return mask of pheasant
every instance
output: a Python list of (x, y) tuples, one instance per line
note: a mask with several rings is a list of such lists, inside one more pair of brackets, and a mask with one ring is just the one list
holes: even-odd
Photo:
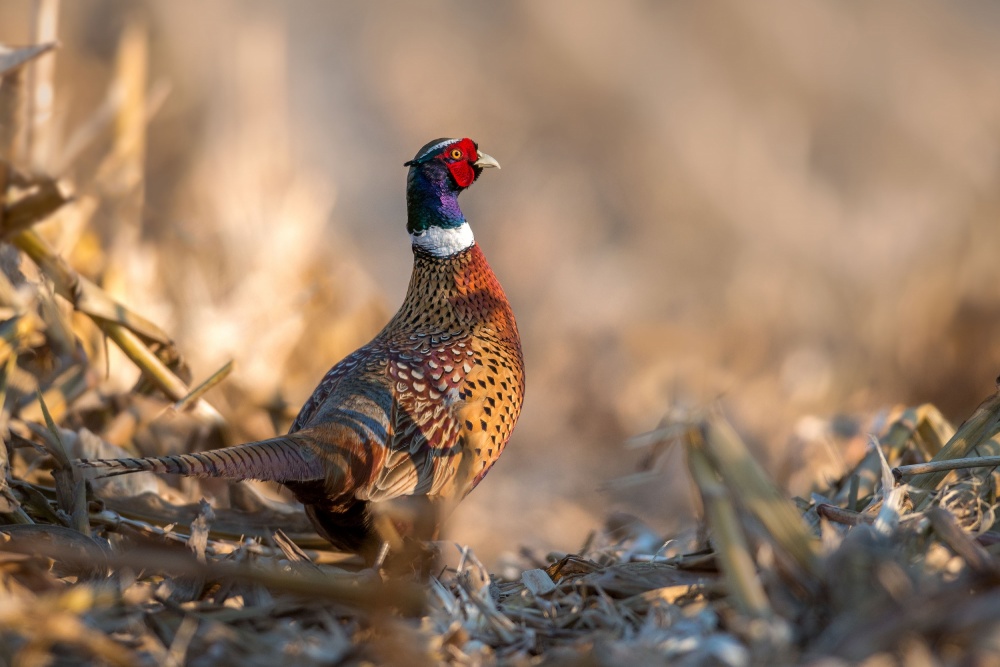
[(511, 307), (458, 204), (457, 196), (475, 182), (485, 168), (500, 166), (469, 138), (432, 140), (407, 163), (407, 222), (414, 258), (411, 280), (401, 308), (372, 340), (332, 367), (302, 407), (287, 435), (206, 452), (162, 457), (80, 460), (78, 466), (101, 469), (103, 477), (141, 471), (244, 480), (276, 481), (286, 485), (301, 503), (318, 533), (340, 550), (359, 553), (371, 560), (382, 540), (375, 526), (379, 504), (396, 499), (421, 501), (434, 510), (429, 532), (434, 535), (446, 514), (482, 480), (502, 453), (519, 416), (524, 394), (524, 365), (519, 335)]

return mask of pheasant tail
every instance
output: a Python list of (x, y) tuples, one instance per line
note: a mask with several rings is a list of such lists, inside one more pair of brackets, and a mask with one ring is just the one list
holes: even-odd
[(141, 471), (176, 474), (198, 477), (215, 477), (235, 480), (288, 481), (307, 481), (323, 478), (323, 469), (314, 450), (304, 442), (307, 432), (288, 435), (231, 447), (190, 454), (157, 457), (80, 460), (76, 463), (81, 467), (101, 470), (100, 477), (107, 477)]

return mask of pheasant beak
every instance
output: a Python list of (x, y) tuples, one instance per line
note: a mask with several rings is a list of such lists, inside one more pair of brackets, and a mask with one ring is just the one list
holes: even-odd
[(478, 152), (478, 160), (472, 164), (480, 169), (487, 168), (494, 168), (501, 169), (500, 165), (496, 159), (489, 155), (482, 152)]

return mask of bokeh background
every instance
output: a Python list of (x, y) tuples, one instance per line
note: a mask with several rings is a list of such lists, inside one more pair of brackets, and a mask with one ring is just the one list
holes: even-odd
[[(760, 3), (623, 1), (409, 2), (72, 0), (60, 7), (53, 118), (63, 137), (36, 156), (40, 165), (93, 195), (99, 156), (115, 130), (107, 112), (127, 94), (115, 87), (124, 66), (138, 70), (149, 118), (140, 179), (128, 181), (138, 205), (101, 208), (64, 250), (114, 294), (173, 334), (199, 379), (233, 358), (238, 370), (209, 397), (232, 421), (236, 438), (268, 437), (299, 406), (328, 367), (375, 334), (403, 297), (412, 261), (405, 225), (403, 161), (435, 136), (470, 136), (503, 164), (462, 197), (464, 210), (516, 309), (527, 360), (529, 394), (505, 458), (453, 517), (448, 534), (491, 562), (518, 545), (571, 551), (612, 512), (632, 512), (668, 534), (691, 522), (692, 508), (682, 456), (668, 452), (652, 475), (631, 476), (649, 452), (625, 446), (629, 437), (654, 429), (671, 410), (721, 404), (771, 468), (798, 493), (807, 492), (812, 448), (828, 449), (813, 427), (836, 414), (861, 423), (896, 404), (932, 402), (959, 421), (990, 391), (1000, 368), (1000, 223), (1000, 6), (990, 2), (936, 3), (922, 0), (852, 3), (789, 0)], [(30, 43), (32, 2), (8, 0), (0, 6), (0, 42)], [(113, 356), (108, 383), (125, 389), (135, 380), (134, 368)]]

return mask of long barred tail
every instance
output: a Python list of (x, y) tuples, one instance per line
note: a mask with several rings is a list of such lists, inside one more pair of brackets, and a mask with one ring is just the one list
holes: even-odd
[(213, 477), (237, 480), (286, 481), (303, 481), (323, 478), (322, 465), (313, 450), (298, 440), (297, 435), (280, 437), (226, 448), (191, 454), (158, 457), (81, 460), (75, 462), (80, 468), (100, 469), (99, 477), (107, 477), (143, 471), (177, 474), (198, 477)]

